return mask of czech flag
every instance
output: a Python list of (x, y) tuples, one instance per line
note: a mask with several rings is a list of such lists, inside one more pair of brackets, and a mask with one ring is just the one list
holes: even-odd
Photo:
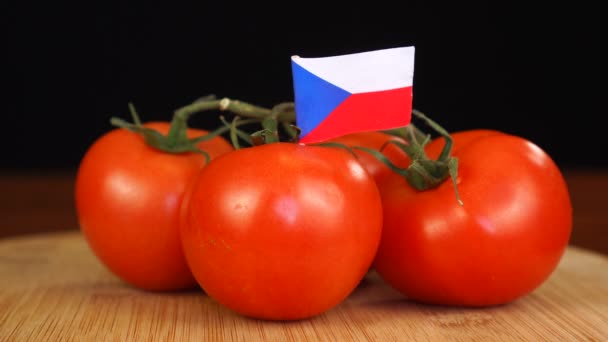
[(382, 130), (402, 127), (410, 123), (412, 107), (414, 62), (414, 46), (379, 50), (338, 56), (314, 58), (302, 58), (298, 56), (292, 56), (292, 70), (295, 99), (296, 123), (301, 130), (300, 143), (319, 142), (350, 133), (365, 131)]

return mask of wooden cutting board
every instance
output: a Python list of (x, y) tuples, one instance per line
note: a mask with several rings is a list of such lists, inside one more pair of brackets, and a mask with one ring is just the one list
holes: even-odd
[(326, 313), (311, 319), (294, 322), (271, 322), (245, 318), (219, 305), (199, 290), (173, 293), (151, 293), (129, 287), (108, 272), (92, 254), (79, 232), (68, 232), (0, 240), (0, 341), (56, 341), (60, 340), (105, 341), (221, 341), (226, 340), (249, 341), (461, 341), (503, 341), (608, 341), (608, 257), (573, 247), (568, 249), (558, 268), (548, 281), (528, 296), (507, 305), (481, 309), (471, 309), (424, 305), (408, 301), (385, 285), (375, 274), (370, 273), (346, 301)]

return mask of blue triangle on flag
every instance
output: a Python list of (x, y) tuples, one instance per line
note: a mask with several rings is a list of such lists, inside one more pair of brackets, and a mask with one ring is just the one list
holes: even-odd
[(351, 95), (349, 92), (319, 77), (292, 61), (292, 70), (295, 98), (296, 124), (301, 130), (301, 135), (304, 136), (313, 130), (339, 105), (347, 98)]

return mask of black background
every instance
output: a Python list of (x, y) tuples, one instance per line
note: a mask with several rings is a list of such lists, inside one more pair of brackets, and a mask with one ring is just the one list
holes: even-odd
[[(600, 149), (606, 147), (604, 130), (600, 121), (606, 114), (605, 79), (599, 73), (606, 61), (602, 53), (606, 40), (600, 10), (571, 4), (532, 7), (512, 4), (464, 5), (459, 2), (448, 6), (398, 2), (398, 7), (372, 2), (353, 3), (330, 9), (309, 3), (285, 2), (263, 8), (259, 3), (203, 2), (184, 7), (166, 2), (130, 3), (125, 1), (83, 2), (77, 5), (58, 2), (13, 2), (2, 4), (3, 24), (6, 34), (2, 80), (5, 84), (1, 111), (4, 125), (1, 144), (0, 169), (75, 168), (88, 147), (99, 136), (110, 129), (110, 116), (128, 118), (127, 103), (132, 100), (144, 120), (169, 119), (173, 110), (203, 95), (212, 93), (266, 106), (293, 99), (290, 57), (296, 54), (305, 57), (317, 57), (412, 45), (416, 47), (414, 86), (414, 107), (426, 113), (451, 131), (472, 128), (494, 128), (528, 138), (547, 151), (561, 167), (608, 167), (608, 158)], [(211, 128), (217, 125), (216, 115), (207, 113), (191, 119), (192, 126)]]

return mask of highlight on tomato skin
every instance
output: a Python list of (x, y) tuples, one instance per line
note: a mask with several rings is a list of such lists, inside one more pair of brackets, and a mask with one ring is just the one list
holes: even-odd
[[(205, 157), (201, 154), (192, 152), (177, 154), (165, 153), (148, 146), (140, 135), (118, 127), (98, 138), (87, 150), (79, 166), (75, 186), (75, 202), (80, 229), (90, 247), (98, 258), (113, 274), (130, 285), (146, 290), (167, 291), (197, 287), (196, 283), (184, 259), (179, 236), (179, 209), (183, 195), (194, 177), (205, 165)], [(198, 144), (199, 148), (205, 149), (212, 159), (234, 149), (227, 141), (220, 137)], [(144, 125), (165, 134), (169, 131), (169, 122), (152, 122)], [(205, 130), (189, 129), (188, 136), (193, 137), (206, 134)]]
[(237, 313), (254, 318), (269, 320), (297, 320), (309, 318), (323, 313), (342, 302), (356, 287), (365, 275), (373, 260), (380, 240), (382, 223), (382, 211), (379, 192), (372, 178), (350, 153), (341, 149), (279, 142), (238, 150), (218, 158), (200, 173), (184, 204), (181, 231), (182, 242), (187, 262), (202, 289), (213, 299)]
[[(547, 153), (530, 141), (523, 138), (499, 132), (483, 130), (468, 130), (451, 134), (454, 141), (453, 156), (459, 159), (457, 186), (464, 205), (455, 202), (453, 185), (446, 181), (435, 189), (420, 191), (412, 189), (402, 177), (393, 177), (381, 187), (384, 220), (382, 238), (374, 264), (376, 270), (383, 280), (411, 300), (433, 304), (467, 306), (490, 306), (510, 303), (534, 291), (553, 273), (567, 247), (572, 229), (572, 206), (567, 185), (559, 168)], [(440, 137), (427, 145), (428, 154), (438, 153), (444, 142)]]

